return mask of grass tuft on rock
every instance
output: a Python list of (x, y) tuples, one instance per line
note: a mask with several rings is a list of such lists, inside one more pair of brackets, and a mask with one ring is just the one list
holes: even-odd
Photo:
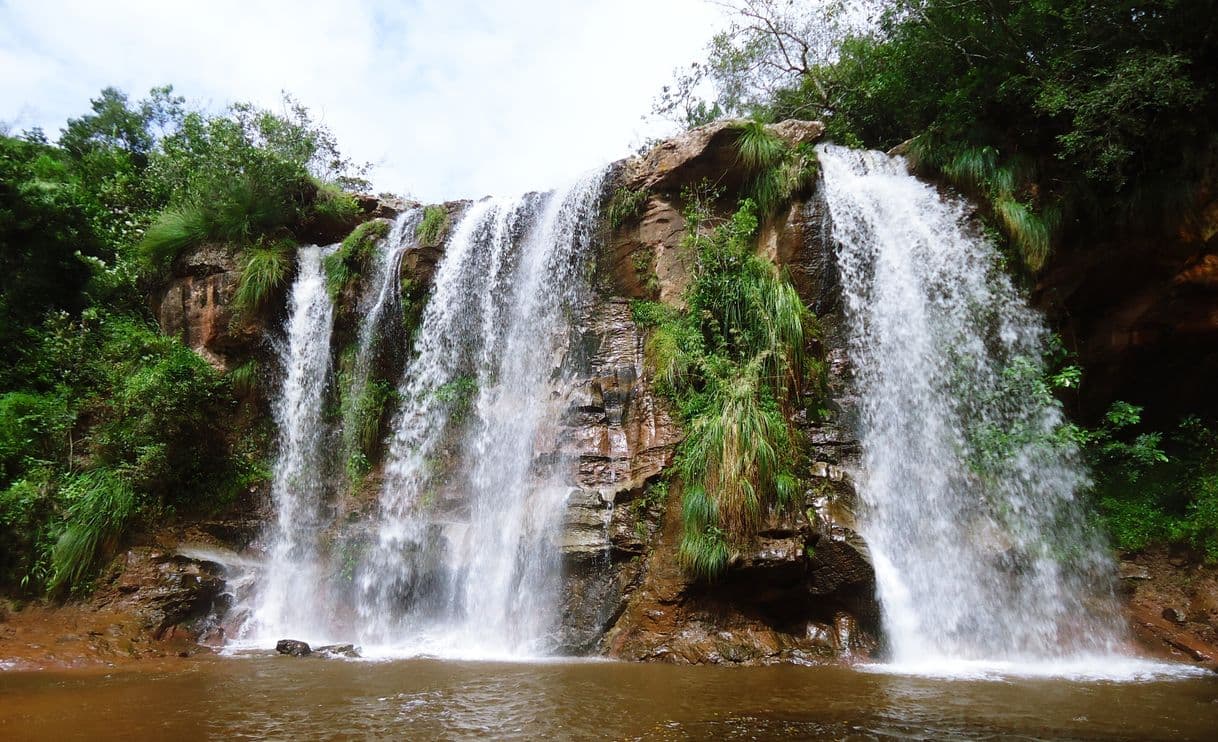
[(432, 248), (440, 246), (450, 227), (450, 217), (447, 210), (443, 207), (438, 205), (432, 205), (424, 208), (423, 216), (416, 228), (416, 239), (420, 246)]

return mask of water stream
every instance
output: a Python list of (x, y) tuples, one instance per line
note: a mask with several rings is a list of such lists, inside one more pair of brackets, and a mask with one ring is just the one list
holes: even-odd
[(1028, 307), (1000, 268), (996, 248), (968, 224), (968, 206), (910, 175), (902, 158), (823, 145), (818, 148), (851, 334), (849, 349), (859, 393), (863, 458), (858, 477), (863, 532), (874, 558), (887, 638), (894, 663), (938, 671), (972, 661), (1044, 667), (1081, 667), (1118, 656), (1125, 633), (1112, 595), (1110, 551), (1085, 521), (1077, 498), (1088, 481), (1074, 445), (1060, 435), (1065, 418), (1042, 381), (1047, 333), (1040, 317)]
[(585, 298), (588, 251), (596, 222), (602, 177), (600, 173), (548, 194), (530, 194), (518, 199), (487, 199), (472, 205), (453, 228), (399, 393), (402, 403), (388, 455), (377, 538), (359, 571), (361, 638), (367, 651), (454, 656), (526, 656), (545, 653), (554, 643), (559, 520), (567, 490), (563, 462), (539, 454), (556, 449), (555, 432), (571, 310)]
[(279, 436), (278, 449), (272, 473), (271, 494), (275, 509), (265, 569), (254, 588), (252, 612), (242, 624), (238, 639), (258, 642), (296, 634), (312, 634), (319, 620), (321, 572), (316, 535), (319, 529), (323, 496), (325, 427), (322, 418), (324, 396), (330, 370), (330, 338), (333, 326), (333, 306), (327, 293), (322, 261), (325, 249), (309, 245), (298, 250), (298, 271), (290, 295), (284, 342), (277, 347), (284, 375), (273, 410)]

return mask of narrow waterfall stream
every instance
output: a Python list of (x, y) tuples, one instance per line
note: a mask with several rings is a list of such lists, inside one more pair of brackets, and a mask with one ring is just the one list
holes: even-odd
[(552, 645), (558, 560), (558, 520), (567, 491), (562, 461), (538, 459), (539, 451), (552, 450), (571, 311), (585, 297), (588, 250), (596, 222), (602, 177), (599, 173), (553, 193), (510, 200), (487, 199), (470, 206), (453, 231), (418, 332), (414, 353), (399, 391), (402, 405), (391, 443), (382, 495), (378, 538), (359, 571), (361, 642), (393, 653), (483, 657), (543, 655)]
[(964, 660), (1034, 664), (1091, 663), (1116, 654), (1125, 634), (1112, 598), (1110, 557), (1101, 540), (1087, 526), (1076, 498), (1088, 481), (1074, 445), (1055, 436), (1064, 422), (1062, 411), (1041, 384), (1047, 330), (998, 267), (996, 248), (968, 227), (966, 203), (942, 197), (933, 187), (911, 176), (903, 159), (822, 144), (818, 149), (851, 335), (849, 349), (859, 391), (863, 458), (859, 479), (863, 531), (873, 555), (891, 657), (896, 664), (942, 669)]
[[(299, 250), (297, 275), (290, 294), (284, 340), (276, 346), (283, 375), (273, 409), (280, 440), (272, 473), (272, 497), (276, 514), (261, 575), (246, 588), (237, 587), (238, 613), (245, 613), (236, 638), (239, 644), (264, 645), (288, 636), (318, 640), (343, 635), (330, 582), (334, 572), (333, 556), (321, 548), (321, 532), (330, 525), (324, 515), (332, 456), (326, 445), (332, 431), (326, 420), (327, 389), (333, 381), (332, 336), (335, 310), (327, 289), (323, 258), (338, 246), (322, 248), (311, 246)], [(416, 208), (401, 212), (371, 258), (358, 305), (359, 322), (349, 395), (359, 397), (380, 357), (405, 341), (400, 332), (400, 263), (404, 252), (414, 244), (414, 232), (422, 211)]]
[(289, 635), (315, 635), (319, 616), (321, 574), (317, 544), (323, 488), (325, 426), (322, 419), (324, 395), (330, 371), (330, 339), (333, 326), (333, 307), (326, 290), (325, 275), (322, 266), (324, 249), (311, 245), (298, 250), (298, 274), (291, 290), (284, 341), (278, 348), (284, 376), (273, 410), (279, 434), (279, 446), (272, 474), (271, 493), (276, 512), (264, 573), (255, 588), (252, 613), (243, 624), (238, 639), (266, 642)]

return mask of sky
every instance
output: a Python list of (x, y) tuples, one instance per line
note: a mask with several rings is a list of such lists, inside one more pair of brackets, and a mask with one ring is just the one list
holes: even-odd
[(282, 2), (211, 0), (203, 3), (168, 0), (0, 0), (0, 121), (16, 131), (40, 125), (52, 139), (68, 119), (88, 112), (89, 99), (110, 84), (139, 99), (153, 86), (170, 83), (191, 102), (216, 110), (238, 100), (281, 110), (281, 90), (293, 94), (334, 132), (345, 154), (372, 163), (373, 188), (431, 201), (549, 188), (630, 153), (647, 137), (669, 133), (672, 125), (641, 119), (675, 68), (696, 60), (722, 20), (721, 11), (703, 0), (301, 0)]

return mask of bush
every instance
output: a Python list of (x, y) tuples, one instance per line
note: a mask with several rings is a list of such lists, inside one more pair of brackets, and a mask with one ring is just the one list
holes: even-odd
[(38, 394), (20, 391), (0, 395), (0, 486), (4, 485), (24, 471), (48, 464), (67, 464), (68, 437), (75, 418), (75, 413), (64, 398), (56, 394)]
[(753, 243), (758, 225), (755, 204), (746, 199), (731, 219), (707, 236), (697, 228), (708, 220), (700, 198), (690, 192), (683, 198), (689, 206), (687, 245), (698, 257), (693, 279), (685, 294), (686, 309), (680, 312), (651, 302), (634, 302), (631, 314), (641, 326), (652, 327), (646, 351), (661, 390), (674, 401), (687, 435), (678, 452), (676, 467), (682, 487), (683, 536), (678, 554), (685, 569), (699, 579), (714, 579), (725, 567), (732, 550), (752, 538), (766, 509), (789, 506), (795, 494), (793, 434), (785, 414), (802, 396), (805, 332), (812, 317), (789, 283), (770, 262), (755, 253)]
[(19, 585), (25, 592), (36, 592), (44, 588), (51, 575), (50, 553), (55, 541), (57, 503), (54, 498), (55, 488), (46, 470), (30, 472), (28, 477), (16, 481), (0, 492), (0, 585)]
[(326, 276), (327, 288), (332, 300), (337, 301), (343, 292), (363, 271), (376, 247), (389, 234), (390, 226), (388, 221), (381, 219), (361, 223), (343, 241), (338, 249), (323, 258), (323, 266)]
[(1155, 544), (1180, 544), (1195, 548), (1209, 562), (1218, 564), (1218, 433), (1195, 418), (1185, 419), (1169, 437), (1156, 432), (1131, 433), (1141, 422), (1141, 408), (1122, 402), (1115, 402), (1100, 427), (1080, 432), (1095, 474), (1094, 497), (1101, 522), (1119, 548), (1129, 551), (1138, 551)]
[(270, 298), (286, 284), (292, 269), (296, 246), (291, 240), (276, 240), (270, 242), (262, 241), (249, 249), (244, 255), (241, 276), (234, 300), (237, 308), (246, 312), (253, 311), (265, 305)]
[(63, 489), (62, 494), (68, 509), (65, 529), (52, 550), (52, 575), (48, 588), (49, 593), (63, 595), (70, 590), (81, 587), (98, 561), (113, 552), (128, 523), (137, 511), (136, 495), (130, 485), (108, 470), (95, 470), (72, 478)]
[(445, 237), (450, 226), (450, 216), (444, 207), (435, 205), (425, 207), (422, 218), (416, 228), (416, 238), (420, 246), (427, 247), (438, 247)]

